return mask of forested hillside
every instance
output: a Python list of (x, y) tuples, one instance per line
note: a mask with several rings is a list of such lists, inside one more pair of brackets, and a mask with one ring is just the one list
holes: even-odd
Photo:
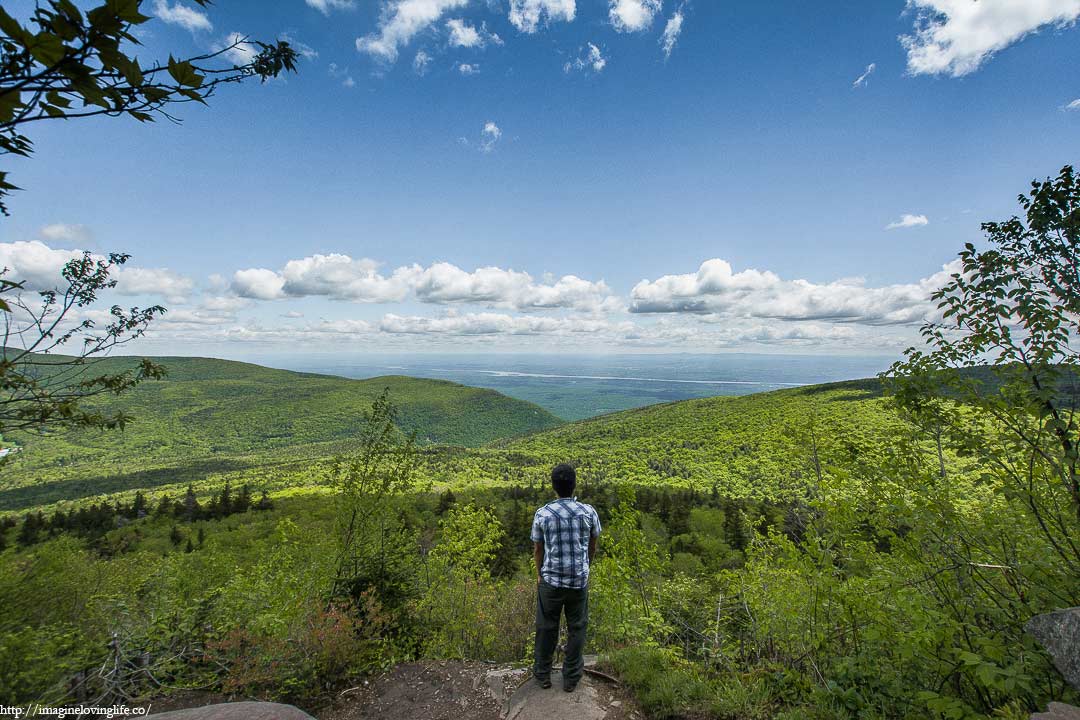
[[(344, 451), (356, 437), (374, 398), (388, 389), (398, 409), (397, 425), (405, 434), (415, 434), (418, 443), (478, 446), (495, 439), (557, 426), (561, 420), (537, 406), (490, 391), (442, 381), (393, 376), (361, 380), (277, 370), (249, 364), (215, 359), (171, 357), (154, 359), (168, 371), (166, 379), (146, 382), (121, 397), (100, 396), (87, 405), (127, 413), (134, 418), (119, 432), (90, 429), (39, 433), (11, 432), (4, 440), (21, 448), (1, 471), (0, 509), (172, 483), (198, 481), (213, 473), (304, 463)], [(138, 362), (133, 358), (111, 358), (93, 363), (93, 374), (121, 372)]]

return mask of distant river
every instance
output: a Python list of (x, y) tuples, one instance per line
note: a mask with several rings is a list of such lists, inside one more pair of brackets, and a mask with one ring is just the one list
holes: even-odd
[(870, 377), (886, 369), (895, 357), (728, 354), (608, 355), (577, 355), (458, 354), (372, 355), (345, 357), (339, 355), (265, 356), (250, 360), (274, 367), (355, 378), (400, 375), (448, 380), (467, 385), (494, 389), (507, 395), (536, 403), (568, 421), (657, 403), (721, 395), (742, 395), (804, 385)]

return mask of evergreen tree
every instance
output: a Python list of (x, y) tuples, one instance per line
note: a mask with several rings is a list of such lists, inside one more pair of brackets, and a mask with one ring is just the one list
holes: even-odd
[(148, 512), (148, 504), (145, 496), (141, 490), (136, 493), (136, 494), (128, 515), (133, 519), (138, 519), (146, 516)]
[(256, 505), (256, 509), (261, 511), (273, 509), (274, 505), (272, 500), (270, 498), (267, 491), (263, 490), (260, 499)]
[(41, 513), (27, 513), (24, 517), (23, 524), (17, 539), (18, 544), (24, 547), (37, 543), (40, 538), (40, 532), (45, 523)]
[(155, 509), (154, 514), (155, 517), (161, 517), (172, 513), (174, 504), (169, 495), (165, 494), (160, 499)]
[(187, 541), (184, 552), (187, 553), (191, 553), (194, 551), (194, 547), (192, 542), (190, 538)]
[(205, 533), (204, 528), (200, 527), (197, 534), (197, 539), (198, 547), (201, 548), (205, 545)]
[(252, 504), (250, 484), (245, 483), (242, 487), (233, 505), (233, 512), (238, 513), (242, 513), (246, 512), (250, 509)]
[(174, 525), (173, 526), (170, 533), (170, 540), (173, 545), (177, 546), (183, 541), (184, 537), (180, 530), (178, 526)]
[(233, 511), (233, 501), (230, 483), (227, 479), (224, 487), (221, 492), (217, 502), (217, 510), (218, 516), (223, 517), (230, 515)]
[(189, 522), (192, 522), (201, 516), (201, 507), (194, 493), (192, 485), (189, 484), (182, 504), (179, 508), (183, 517)]

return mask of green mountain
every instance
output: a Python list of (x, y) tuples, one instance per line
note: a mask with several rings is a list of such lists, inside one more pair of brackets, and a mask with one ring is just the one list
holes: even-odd
[[(113, 410), (121, 409), (136, 418), (122, 431), (79, 431), (42, 435), (14, 432), (5, 440), (17, 442), (24, 449), (0, 469), (0, 509), (23, 507), (29, 499), (42, 502), (201, 479), (210, 473), (273, 465), (300, 464), (344, 450), (360, 428), (373, 399), (386, 388), (398, 410), (398, 425), (405, 433), (415, 433), (419, 444), (478, 446), (497, 439), (554, 427), (563, 422), (541, 407), (494, 392), (445, 381), (393, 376), (359, 380), (273, 369), (245, 363), (204, 358), (166, 357), (153, 359), (168, 369), (166, 380), (145, 382), (120, 398), (99, 400)], [(93, 373), (114, 373), (135, 365), (134, 358), (109, 358), (94, 365)], [(45, 482), (51, 489), (40, 493)]]

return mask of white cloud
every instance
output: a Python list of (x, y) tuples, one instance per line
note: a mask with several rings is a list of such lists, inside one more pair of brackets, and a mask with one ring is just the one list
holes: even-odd
[(213, 26), (207, 15), (199, 10), (185, 6), (178, 2), (170, 4), (167, 0), (155, 0), (154, 7), (154, 12), (157, 17), (164, 22), (180, 26), (191, 32), (212, 30)]
[[(8, 270), (4, 279), (25, 282), (24, 288), (32, 291), (49, 290), (67, 286), (60, 272), (69, 261), (83, 257), (83, 250), (57, 249), (37, 240), (0, 243), (0, 267)], [(191, 279), (167, 269), (157, 268), (141, 268), (128, 265), (112, 269), (111, 277), (117, 281), (116, 292), (122, 295), (146, 295), (161, 296), (172, 302), (184, 302), (195, 286)], [(94, 260), (104, 260), (103, 256), (93, 255)]]
[(343, 87), (352, 88), (356, 84), (347, 67), (341, 67), (334, 63), (329, 63), (328, 72), (332, 78), (340, 79)]
[(116, 291), (123, 295), (159, 295), (174, 303), (184, 302), (190, 294), (194, 288), (194, 282), (189, 278), (167, 269), (157, 268), (123, 267), (116, 271), (115, 276), (117, 282)]
[(39, 231), (39, 236), (48, 243), (64, 243), (76, 245), (86, 245), (91, 242), (92, 234), (85, 225), (77, 224), (55, 223), (42, 227)]
[(421, 76), (425, 75), (432, 60), (428, 53), (422, 50), (419, 50), (416, 55), (413, 62), (413, 68), (417, 75)]
[(273, 271), (267, 269), (257, 268), (238, 271), (233, 275), (232, 288), (240, 297), (264, 300), (270, 300), (285, 297), (284, 289), (285, 279)]
[(252, 43), (247, 41), (247, 36), (238, 32), (231, 32), (217, 48), (219, 51), (223, 50), (225, 58), (237, 66), (241, 66), (246, 65), (255, 59), (258, 53), (256, 46)]
[(869, 77), (876, 69), (876, 63), (870, 63), (859, 77), (852, 84), (853, 87), (861, 87), (866, 85)]
[(379, 264), (369, 259), (355, 260), (345, 254), (313, 255), (288, 262), (280, 272), (259, 268), (238, 271), (233, 277), (232, 290), (241, 297), (262, 300), (316, 296), (367, 303), (400, 302), (411, 296), (419, 302), (438, 305), (477, 304), (527, 311), (550, 309), (573, 309), (590, 313), (614, 308), (618, 304), (605, 282), (593, 282), (571, 275), (538, 284), (529, 273), (484, 266), (470, 273), (450, 263), (440, 262), (425, 268), (418, 265), (402, 266), (386, 276), (378, 271)]
[(490, 121), (484, 124), (481, 134), (480, 148), (482, 152), (487, 153), (492, 152), (502, 135), (502, 131), (496, 123)]
[(609, 18), (615, 29), (620, 32), (637, 32), (647, 30), (651, 25), (654, 17), (662, 8), (662, 0), (609, 0)]
[(452, 19), (446, 22), (446, 26), (450, 34), (449, 41), (451, 46), (468, 48), (479, 47), (483, 46), (484, 40), (478, 30), (470, 25), (462, 19)]
[(479, 64), (471, 63), (458, 63), (457, 69), (461, 75), (466, 76), (478, 74), (480, 70)]
[(452, 19), (447, 21), (446, 26), (449, 33), (449, 43), (452, 47), (471, 48), (483, 48), (489, 43), (496, 45), (502, 45), (503, 41), (497, 34), (489, 32), (484, 23), (478, 30), (463, 19)]
[(1072, 101), (1066, 105), (1064, 109), (1071, 111), (1080, 110), (1080, 98), (1079, 98)]
[(936, 310), (930, 299), (931, 293), (946, 283), (952, 274), (960, 270), (959, 261), (953, 261), (931, 276), (914, 283), (869, 287), (860, 279), (843, 279), (823, 284), (800, 280), (784, 280), (772, 272), (749, 269), (735, 273), (725, 260), (714, 259), (704, 262), (696, 273), (664, 276), (654, 281), (643, 280), (632, 289), (630, 311), (636, 313), (685, 313), (726, 317), (760, 318), (793, 321), (822, 321), (871, 325), (895, 325), (921, 322), (936, 316)]
[(675, 47), (683, 29), (684, 19), (684, 14), (681, 7), (668, 19), (660, 41), (665, 58), (669, 59)]
[(355, 39), (357, 50), (371, 55), (386, 62), (396, 62), (400, 48), (406, 46), (416, 35), (425, 30), (440, 19), (445, 12), (465, 7), (470, 0), (391, 0), (384, 5), (377, 33)]
[(355, 5), (354, 0), (305, 0), (306, 4), (325, 15), (329, 15), (332, 10), (340, 10), (351, 9)]
[(569, 73), (574, 70), (590, 70), (596, 73), (602, 72), (607, 63), (607, 59), (603, 57), (601, 50), (594, 44), (590, 42), (583, 48), (581, 53), (578, 58), (567, 62), (564, 66), (564, 72)]
[(519, 31), (531, 34), (537, 32), (542, 25), (557, 21), (573, 22), (576, 15), (576, 0), (510, 0), (509, 20)]
[(917, 215), (904, 213), (900, 219), (889, 224), (884, 229), (890, 230), (925, 226), (929, 224), (928, 218), (924, 215)]
[(39, 241), (18, 241), (11, 243), (0, 243), (0, 270), (5, 268), (9, 271), (4, 277), (8, 280), (25, 282), (25, 287), (30, 290), (52, 290), (62, 283), (61, 270), (68, 261), (81, 257), (82, 251), (55, 249)]
[(907, 52), (909, 72), (914, 75), (927, 74), (946, 74), (957, 77), (971, 73), (996, 52), (1047, 26), (1064, 27), (1074, 22), (1080, 15), (1080, 0), (908, 0), (907, 7), (917, 13), (912, 35), (901, 36), (900, 40)]

